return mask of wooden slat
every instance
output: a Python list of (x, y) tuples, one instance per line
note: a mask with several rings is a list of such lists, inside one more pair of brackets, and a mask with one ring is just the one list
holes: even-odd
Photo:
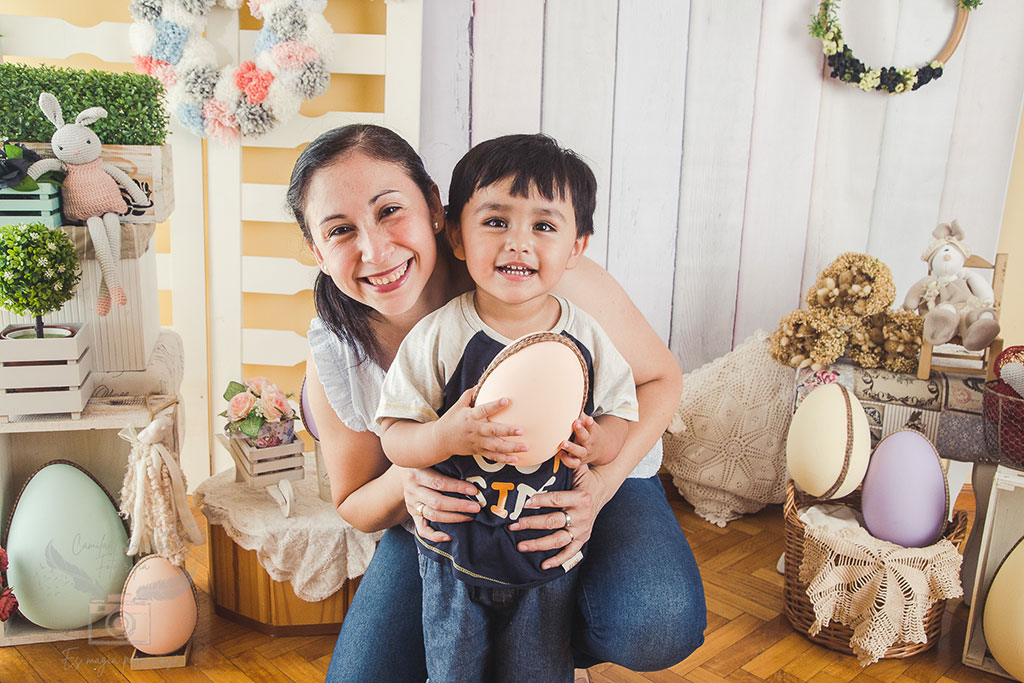
[(173, 259), (170, 253), (160, 253), (155, 256), (157, 275), (157, 285), (160, 290), (169, 290), (173, 289)]
[(294, 222), (286, 203), (286, 197), (287, 185), (282, 185), (251, 183), (242, 183), (241, 188), (241, 220), (252, 221), (263, 221), (289, 223)]
[(686, 81), (686, 102), (700, 102), (700, 106), (687, 107), (684, 129), (678, 228), (671, 319), (671, 344), (685, 371), (709, 361), (731, 350), (743, 223), (760, 30), (761, 0), (746, 0), (723, 3), (712, 0), (691, 0), (691, 26)]
[(421, 61), (423, 0), (405, 0), (401, 2), (388, 2), (386, 10), (387, 33), (385, 50), (386, 62), (384, 125), (401, 134), (415, 149), (419, 146), (420, 126)]
[(734, 328), (732, 344), (737, 345), (759, 328), (772, 331), (782, 316), (799, 307), (801, 292), (801, 272), (807, 228), (821, 87), (821, 56), (819, 44), (808, 38), (798, 12), (807, 9), (798, 3), (765, 2), (762, 9), (754, 110)]
[[(911, 94), (890, 97), (887, 102), (867, 248), (867, 252), (879, 258), (891, 268), (896, 288), (897, 302), (901, 303), (912, 284), (926, 274), (927, 268), (917, 257), (931, 238), (931, 233), (939, 219), (939, 209), (963, 64), (962, 54), (956, 54), (946, 67), (940, 79)], [(893, 63), (898, 65), (923, 63), (940, 52), (956, 20), (957, 9), (954, 3), (936, 3), (929, 0), (902, 0)]]
[(265, 365), (290, 367), (305, 361), (308, 354), (308, 348), (305, 337), (298, 334), (293, 331), (277, 330), (245, 329), (242, 333), (242, 362), (251, 365)]
[(690, 6), (688, 1), (658, 4), (635, 0), (621, 0), (619, 8), (611, 179), (607, 267), (662, 338), (668, 340), (671, 308), (667, 301), (673, 286), (674, 253), (683, 129), (683, 115)]
[(590, 240), (586, 255), (603, 266), (607, 263), (609, 185), (611, 180), (612, 122), (615, 87), (615, 56), (618, 0), (563, 0), (546, 4), (545, 15), (541, 130), (557, 139), (562, 145), (571, 148), (589, 164), (597, 179), (597, 206), (594, 218), (595, 233)]
[[(327, 49), (327, 69), (332, 73), (383, 75), (385, 71), (385, 36), (370, 34), (342, 34), (336, 33), (329, 38)], [(240, 30), (239, 35), (239, 51), (241, 60), (252, 60), (254, 56), (254, 46), (259, 30)]]
[(297, 115), (283, 125), (279, 125), (265, 135), (254, 138), (243, 138), (242, 145), (248, 147), (295, 148), (316, 138), (319, 134), (336, 127), (357, 123), (370, 123), (380, 125), (384, 123), (384, 114), (368, 112), (329, 112), (317, 117), (308, 117)]
[(544, 13), (545, 0), (497, 0), (489, 3), (475, 3), (473, 30), (472, 143), (478, 143), (505, 134), (539, 132), (541, 123), (541, 95)]
[(457, 162), (470, 147), (470, 126), (471, 28), (473, 21), (473, 0), (427, 0), (423, 17), (423, 61), (422, 70), (424, 95), (421, 99), (420, 127), (421, 131), (419, 151), (428, 171), (440, 188), (442, 201), (446, 202), (451, 172)]
[(78, 27), (58, 17), (40, 17), (0, 14), (0, 32), (3, 36), (2, 50), (5, 55), (51, 59), (64, 59), (75, 54), (85, 53), (94, 55), (108, 62), (119, 63), (131, 62), (132, 56), (128, 38), (129, 24), (117, 22), (101, 22), (89, 27)]
[(290, 258), (242, 256), (242, 292), (293, 295), (301, 291), (312, 289), (313, 283), (319, 269), (314, 266), (308, 266)]

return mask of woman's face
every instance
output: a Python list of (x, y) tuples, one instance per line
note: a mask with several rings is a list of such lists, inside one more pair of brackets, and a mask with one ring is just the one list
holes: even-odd
[(437, 255), (435, 233), (443, 226), (440, 200), (436, 193), (429, 205), (419, 188), (398, 164), (371, 158), (356, 150), (314, 173), (306, 193), (304, 215), (312, 237), (311, 249), (321, 269), (343, 293), (387, 316), (408, 312), (419, 300), (435, 266)]

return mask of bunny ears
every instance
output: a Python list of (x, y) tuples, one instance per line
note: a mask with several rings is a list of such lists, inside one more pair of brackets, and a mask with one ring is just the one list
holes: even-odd
[(971, 250), (962, 241), (964, 237), (964, 232), (955, 218), (950, 224), (940, 223), (932, 233), (935, 239), (927, 248), (922, 255), (922, 261), (929, 262), (932, 256), (942, 247), (947, 244), (959, 250), (967, 258), (971, 256)]
[[(39, 106), (46, 117), (57, 129), (63, 128), (65, 125), (60, 105), (56, 98), (52, 93), (46, 92), (41, 92), (39, 98)], [(107, 117), (107, 111), (101, 107), (92, 107), (80, 112), (77, 116), (74, 125), (87, 126), (102, 118)]]

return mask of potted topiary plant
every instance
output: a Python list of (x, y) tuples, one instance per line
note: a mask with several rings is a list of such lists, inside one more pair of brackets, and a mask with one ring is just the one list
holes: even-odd
[(35, 317), (35, 325), (9, 325), (0, 332), (0, 390), (0, 420), (10, 415), (69, 412), (75, 417), (80, 413), (91, 394), (91, 362), (88, 331), (85, 323), (43, 325), (43, 315), (59, 310), (72, 296), (81, 276), (78, 255), (73, 243), (63, 231), (37, 223), (30, 224), (0, 225), (0, 306), (19, 315), (30, 314)]

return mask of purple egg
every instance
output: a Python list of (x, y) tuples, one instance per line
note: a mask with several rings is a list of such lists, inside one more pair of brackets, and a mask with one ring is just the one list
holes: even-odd
[(319, 442), (318, 431), (311, 413), (308, 409), (308, 394), (307, 394), (305, 378), (304, 377), (300, 393), (300, 411), (302, 421), (310, 435)]
[(914, 430), (901, 430), (888, 435), (877, 446), (871, 457), (862, 487), (862, 509), (865, 525), (872, 536), (906, 547), (921, 547), (933, 544), (940, 538), (945, 526), (948, 510), (947, 481), (935, 448), (927, 438)]

